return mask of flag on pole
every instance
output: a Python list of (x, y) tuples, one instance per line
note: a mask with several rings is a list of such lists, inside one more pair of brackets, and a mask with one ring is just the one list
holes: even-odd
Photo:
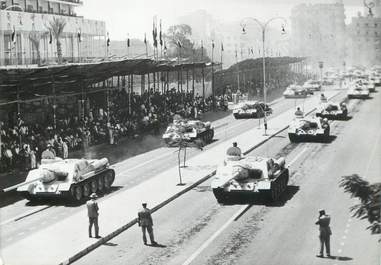
[(214, 49), (215, 45), (213, 39), (212, 42), (212, 49)]
[(144, 35), (144, 44), (147, 45), (146, 32)]
[(107, 47), (111, 46), (110, 45), (110, 41), (109, 34), (107, 31)]
[(152, 34), (153, 38), (153, 44), (155, 48), (156, 46), (156, 49), (158, 45), (157, 38), (157, 26), (155, 22), (155, 18), (154, 17), (153, 24)]
[(159, 38), (160, 46), (163, 46), (162, 31), (162, 23), (160, 19), (160, 29)]
[(127, 41), (127, 47), (130, 47), (130, 38), (128, 36)]
[(12, 32), (11, 39), (12, 43), (15, 43), (16, 41), (16, 35), (15, 26), (13, 26), (13, 31)]
[(53, 39), (51, 29), (49, 32), (49, 44), (52, 44)]
[(166, 56), (167, 53), (167, 49), (165, 41), (164, 43), (164, 53)]
[(224, 50), (223, 43), (221, 41), (221, 50), (223, 53)]
[(81, 32), (79, 29), (77, 33), (78, 42), (81, 42)]

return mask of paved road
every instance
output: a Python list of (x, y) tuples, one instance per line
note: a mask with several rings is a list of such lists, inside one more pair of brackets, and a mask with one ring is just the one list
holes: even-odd
[[(348, 208), (357, 202), (337, 186), (341, 176), (357, 173), (372, 182), (379, 181), (381, 149), (380, 144), (381, 121), (380, 116), (381, 96), (374, 93), (374, 98), (366, 101), (354, 101), (353, 119), (346, 121), (339, 121), (332, 123), (332, 133), (335, 137), (332, 142), (327, 144), (315, 143), (290, 144), (286, 134), (274, 138), (252, 153), (257, 155), (280, 156), (286, 155), (292, 174), (287, 192), (282, 197), (279, 203), (272, 204), (260, 203), (253, 205), (218, 205), (209, 187), (210, 182), (206, 182), (181, 197), (154, 214), (156, 239), (160, 243), (160, 247), (148, 247), (143, 245), (139, 228), (135, 226), (120, 235), (76, 262), (76, 264), (232, 264), (332, 264), (375, 265), (380, 263), (379, 236), (373, 236), (366, 230), (367, 222), (352, 218)], [(334, 259), (323, 259), (315, 257), (318, 252), (317, 228), (314, 223), (319, 208), (325, 208), (332, 218), (332, 253)]]
[[(82, 209), (77, 205), (73, 205), (59, 201), (42, 202), (41, 204), (29, 204), (26, 200), (22, 200), (6, 207), (1, 208), (1, 233), (3, 238), (2, 243), (4, 247), (61, 220), (70, 216)], [(117, 173), (117, 176), (112, 194), (109, 194), (101, 199), (106, 199), (111, 196), (116, 195), (120, 190), (130, 188), (154, 176), (177, 163), (177, 157), (176, 148), (171, 148), (161, 147), (113, 165)], [(215, 136), (215, 142), (205, 148), (207, 149), (220, 142), (228, 139), (258, 125), (259, 121), (251, 119), (245, 120), (235, 120), (231, 115), (214, 122), (217, 128)], [(273, 116), (278, 115), (298, 104), (303, 104), (303, 100), (280, 100), (273, 106), (274, 110)], [(201, 151), (194, 149), (188, 149), (188, 158), (196, 155)], [(41, 211), (14, 222), (13, 219), (19, 217), (24, 217), (25, 214), (32, 213), (38, 210), (42, 210)], [(151, 141), (159, 141), (159, 139), (152, 137)], [(271, 126), (271, 120), (268, 125)]]

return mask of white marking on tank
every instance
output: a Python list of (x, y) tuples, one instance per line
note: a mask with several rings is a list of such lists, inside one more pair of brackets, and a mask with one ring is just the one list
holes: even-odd
[(194, 252), (182, 265), (188, 265), (205, 249), (212, 243), (214, 239), (218, 237), (221, 232), (225, 230), (242, 212), (243, 211), (249, 206), (246, 205), (244, 206), (243, 206), (219, 229)]
[(293, 160), (288, 164), (288, 167), (291, 167), (292, 164), (296, 162), (303, 153), (307, 151), (307, 147), (305, 147), (299, 154), (295, 156)]

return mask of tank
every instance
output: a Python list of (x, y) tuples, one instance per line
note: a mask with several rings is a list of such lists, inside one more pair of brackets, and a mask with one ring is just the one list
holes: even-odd
[(75, 201), (81, 201), (89, 197), (91, 193), (97, 192), (101, 192), (109, 190), (115, 178), (115, 171), (109, 168), (109, 162), (107, 158), (87, 160), (89, 159), (64, 159), (57, 158), (55, 159), (43, 159), (39, 168), (30, 170), (24, 182), (7, 189), (8, 191), (17, 187), (17, 192), (27, 199), (30, 200), (47, 197), (55, 197), (68, 198)]
[(315, 117), (305, 117), (295, 117), (289, 126), (288, 131), (288, 135), (291, 142), (314, 141), (328, 141), (330, 134), (330, 127), (328, 121), (324, 119)]
[(291, 85), (286, 88), (287, 89), (283, 92), (283, 96), (286, 98), (306, 98), (308, 94), (307, 90), (302, 87), (303, 86), (295, 85)]
[(316, 112), (316, 116), (319, 117), (326, 118), (330, 120), (335, 120), (346, 119), (348, 115), (348, 110), (346, 105), (344, 102), (340, 103), (326, 102), (328, 103), (321, 103), (318, 107)]
[(282, 157), (277, 159), (253, 156), (247, 156), (235, 161), (227, 161), (216, 169), (216, 174), (211, 183), (211, 187), (214, 195), (220, 204), (231, 203), (237, 200), (264, 200), (277, 201), (282, 193), (286, 190), (288, 184), (289, 176), (288, 168), (285, 167), (285, 159)]
[(188, 143), (193, 142), (196, 140), (201, 140), (203, 145), (207, 144), (212, 142), (214, 135), (214, 130), (210, 122), (204, 122), (197, 120), (174, 120), (174, 122), (169, 125), (166, 130), (162, 137), (168, 147), (177, 146), (181, 143), (180, 142), (184, 141)]
[(233, 110), (233, 115), (236, 119), (245, 118), (263, 118), (266, 112), (266, 115), (270, 115), (272, 113), (272, 109), (266, 104), (262, 102), (255, 101), (239, 103)]

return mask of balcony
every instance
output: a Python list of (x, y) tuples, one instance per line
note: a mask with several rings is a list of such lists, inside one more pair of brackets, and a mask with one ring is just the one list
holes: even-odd
[[(20, 11), (28, 13), (48, 14), (56, 15), (73, 17), (77, 17), (77, 14), (74, 12), (65, 12), (62, 10), (59, 12), (54, 12), (52, 9), (48, 11), (49, 10), (44, 10), (41, 6), (39, 10), (38, 10), (30, 6), (27, 6), (29, 7), (25, 10), (22, 9), (18, 7), (13, 7), (6, 10), (11, 11), (15, 11), (20, 12)], [(3, 10), (4, 10), (8, 7), (5, 5), (1, 5), (0, 7), (0, 11)]]

